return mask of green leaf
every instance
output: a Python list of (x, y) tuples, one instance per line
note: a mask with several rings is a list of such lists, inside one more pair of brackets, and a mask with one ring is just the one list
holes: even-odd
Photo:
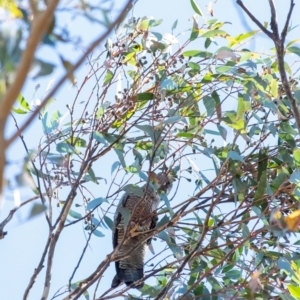
[[(73, 68), (73, 64), (70, 61), (66, 60), (61, 56), (60, 57), (61, 61), (63, 66), (67, 72)], [(74, 86), (75, 85), (77, 81), (75, 77), (74, 78), (74, 74), (75, 73), (71, 72), (68, 77), (68, 78), (71, 82)]]
[(300, 56), (300, 48), (295, 46), (294, 46), (287, 48), (288, 53), (289, 52), (297, 55)]
[(170, 214), (172, 217), (174, 214), (174, 213), (169, 201), (169, 200), (166, 194), (165, 193), (161, 193), (163, 194), (160, 194), (160, 197), (164, 202), (167, 207)]
[(208, 96), (204, 96), (203, 101), (205, 107), (207, 111), (207, 116), (212, 116), (214, 114), (215, 110), (215, 101), (212, 97)]
[(68, 215), (69, 215), (74, 218), (77, 219), (81, 219), (82, 217), (82, 215), (81, 214), (76, 212), (71, 209), (70, 209), (68, 213)]
[(142, 164), (143, 159), (144, 159), (142, 154), (135, 148), (132, 149), (134, 155), (137, 160), (139, 165), (143, 165)]
[(114, 148), (114, 150), (116, 153), (123, 168), (126, 168), (126, 164), (123, 153), (123, 150), (118, 149)]
[(134, 51), (127, 53), (124, 58), (122, 62), (124, 64), (136, 65), (136, 52)]
[(46, 76), (52, 73), (55, 67), (55, 65), (38, 59), (35, 59), (34, 63), (39, 67), (39, 71), (33, 76), (33, 79), (35, 79), (42, 76)]
[(234, 280), (241, 278), (241, 271), (237, 270), (232, 270), (228, 271), (225, 275), (225, 276)]
[(300, 182), (300, 170), (295, 170), (290, 177), (290, 181), (293, 183), (299, 184)]
[(120, 162), (119, 161), (115, 161), (112, 166), (111, 169), (111, 173), (112, 175), (114, 171), (120, 166)]
[(176, 29), (178, 22), (178, 20), (176, 20), (173, 24), (171, 29), (172, 31)]
[(277, 262), (279, 269), (281, 269), (287, 271), (290, 276), (293, 272), (294, 273), (291, 267), (291, 265), (289, 261), (287, 259), (283, 258), (279, 258)]
[(105, 235), (100, 231), (96, 229), (97, 230), (93, 230), (92, 233), (98, 237), (104, 237)]
[(121, 140), (121, 136), (113, 134), (103, 134), (103, 137), (111, 144), (118, 142)]
[(208, 38), (206, 38), (204, 45), (205, 49), (206, 49), (211, 45), (212, 41), (212, 39)]
[(261, 199), (265, 193), (266, 192), (267, 180), (267, 175), (268, 155), (268, 149), (261, 149), (259, 153), (258, 166), (258, 176), (257, 178), (258, 186), (254, 196), (254, 201), (259, 199), (259, 203), (261, 203)]
[(288, 133), (292, 135), (297, 135), (298, 133), (289, 123), (288, 121), (283, 121), (282, 123), (281, 121), (280, 128), (283, 132), (284, 132)]
[(134, 184), (129, 184), (125, 186), (124, 186), (122, 190), (123, 190), (128, 193), (131, 194), (138, 195), (136, 196), (142, 197), (144, 196), (144, 192), (142, 188)]
[(177, 84), (171, 79), (169, 78), (165, 78), (167, 79), (162, 80), (160, 84), (160, 88), (162, 89), (169, 90), (173, 90), (177, 88)]
[(227, 136), (227, 132), (226, 128), (225, 128), (222, 126), (218, 124), (217, 127), (223, 139), (226, 141)]
[(126, 228), (130, 219), (131, 215), (131, 213), (129, 209), (125, 207), (122, 207), (122, 206), (118, 208), (124, 220), (124, 227)]
[(137, 94), (137, 100), (142, 101), (146, 100), (150, 100), (154, 99), (154, 94), (152, 93), (144, 92), (146, 93), (141, 93)]
[(221, 119), (230, 127), (241, 132), (241, 133), (245, 133), (245, 122), (244, 118), (237, 119), (237, 112), (233, 111), (228, 111), (226, 112), (225, 113), (225, 117)]
[(228, 46), (228, 47), (232, 48), (232, 47), (237, 45), (239, 44), (246, 39), (250, 38), (251, 37), (259, 32), (259, 30), (255, 30), (253, 31), (247, 32), (239, 35), (233, 38), (233, 40), (230, 40), (230, 42)]
[(212, 57), (212, 53), (206, 52), (207, 51), (195, 50), (189, 50), (184, 52), (181, 54), (185, 57), (199, 57), (208, 58)]
[(266, 218), (262, 213), (260, 209), (261, 208), (255, 207), (257, 206), (252, 206), (252, 208), (253, 212), (257, 215), (259, 219), (261, 219), (265, 226), (268, 226), (269, 224)]
[(202, 16), (203, 14), (201, 10), (197, 4), (194, 0), (190, 0), (191, 4), (191, 5), (193, 9), (198, 15)]
[(292, 296), (296, 298), (297, 299), (299, 299), (300, 297), (300, 288), (299, 286), (287, 285), (287, 287)]
[(100, 143), (105, 144), (103, 145), (107, 145), (107, 144), (106, 140), (102, 134), (96, 131), (94, 132), (93, 133), (93, 138)]
[(104, 216), (104, 220), (108, 227), (112, 230), (113, 230), (114, 225), (113, 221), (109, 218), (110, 217)]
[(188, 139), (194, 138), (194, 134), (193, 133), (185, 132), (178, 132), (180, 133), (176, 134), (176, 137), (182, 137)]
[(124, 169), (125, 171), (131, 173), (136, 174), (138, 173), (140, 168), (136, 167), (138, 166), (132, 165), (130, 166), (126, 166)]
[(287, 174), (286, 174), (282, 171), (280, 171), (276, 177), (276, 178), (271, 181), (270, 186), (273, 193), (277, 193), (275, 192), (278, 191), (280, 187), (286, 180), (288, 176)]
[(29, 112), (30, 111), (30, 107), (28, 103), (24, 97), (23, 95), (19, 94), (18, 98), (17, 99), (18, 103), (23, 107), (25, 111)]
[(154, 127), (150, 125), (136, 125), (135, 127), (141, 130), (142, 130), (150, 136), (151, 140), (155, 143), (157, 143), (161, 135), (162, 131), (162, 129), (157, 126), (158, 127)]
[(216, 72), (220, 74), (228, 73), (233, 67), (231, 66), (218, 66), (220, 67), (216, 67)]
[(171, 241), (171, 240), (167, 232), (166, 231), (162, 231), (158, 233), (157, 236), (164, 241), (168, 243), (172, 242)]
[(291, 76), (293, 76), (292, 73), (293, 75), (292, 69), (291, 71), (290, 65), (286, 62), (284, 62), (284, 68), (287, 73)]
[(242, 234), (244, 239), (247, 239), (250, 235), (250, 231), (247, 225), (246, 224), (242, 224)]
[(288, 48), (294, 44), (300, 42), (300, 39), (298, 38), (296, 39), (295, 39), (291, 41), (288, 43), (287, 42), (286, 48)]
[(44, 212), (46, 209), (45, 205), (37, 203), (33, 205), (30, 211), (28, 218), (29, 219), (38, 215)]
[(64, 141), (67, 142), (69, 144), (74, 147), (86, 147), (86, 141), (84, 139), (77, 137), (76, 137), (72, 139), (70, 138), (69, 138), (66, 140)]
[(77, 151), (73, 148), (75, 147), (73, 147), (67, 143), (63, 142), (56, 144), (56, 150), (61, 153), (77, 153)]
[(155, 228), (159, 228), (163, 226), (169, 222), (170, 220), (170, 218), (166, 215), (164, 215), (163, 218), (158, 221)]
[(244, 160), (242, 156), (238, 153), (235, 151), (230, 150), (228, 153), (228, 158), (231, 158), (233, 160), (244, 162)]
[(193, 27), (191, 33), (190, 37), (190, 41), (194, 41), (199, 36), (199, 32), (198, 28)]
[(49, 129), (51, 133), (54, 130), (58, 128), (59, 124), (59, 120), (62, 116), (60, 112), (57, 110), (53, 112), (51, 116), (50, 122), (50, 126)]
[(200, 65), (196, 63), (192, 62), (189, 62), (188, 64), (189, 66), (192, 70), (197, 72), (200, 71)]
[(103, 87), (110, 83), (112, 81), (113, 77), (113, 72), (108, 69), (104, 79), (103, 86)]
[(105, 202), (108, 203), (108, 200), (106, 198), (98, 197), (100, 198), (96, 198), (92, 200), (89, 202), (88, 202), (87, 206), (87, 210), (92, 210), (98, 206), (99, 206), (103, 203)]
[(91, 167), (88, 171), (88, 173), (90, 176), (92, 180), (92, 182), (97, 183), (95, 184), (99, 184), (96, 177), (94, 172), (92, 168)]
[(209, 31), (203, 34), (202, 37), (207, 38), (212, 38), (216, 36), (226, 36), (228, 35), (227, 32), (226, 32), (222, 30), (213, 30)]
[(208, 129), (204, 129), (204, 133), (206, 134), (217, 135), (215, 136), (220, 136), (220, 133), (217, 131), (212, 130)]
[(299, 168), (300, 166), (300, 149), (296, 148), (294, 148), (293, 153), (294, 160), (297, 167)]
[(163, 123), (166, 124), (172, 124), (177, 122), (182, 119), (182, 117), (178, 115), (177, 115), (170, 117), (166, 119)]
[(153, 147), (153, 143), (151, 142), (142, 141), (138, 141), (135, 146), (136, 149), (141, 150), (151, 150)]
[(173, 253), (175, 257), (175, 258), (180, 259), (183, 257), (182, 248), (173, 243), (169, 243), (168, 245), (170, 249)]
[(18, 114), (26, 114), (29, 112), (20, 108), (14, 108), (13, 106), (12, 111)]

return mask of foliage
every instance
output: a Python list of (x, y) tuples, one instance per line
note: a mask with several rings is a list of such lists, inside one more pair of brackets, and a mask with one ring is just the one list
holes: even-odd
[[(163, 203), (158, 211), (159, 222), (151, 234), (165, 243), (165, 249), (147, 263), (146, 279), (156, 278), (155, 285), (145, 284), (140, 296), (126, 288), (110, 291), (97, 291), (97, 299), (109, 299), (122, 295), (130, 299), (141, 297), (156, 299), (294, 299), (300, 298), (299, 283), (299, 199), (300, 195), (299, 176), (300, 157), (297, 121), (294, 117), (292, 104), (282, 80), (277, 52), (259, 53), (246, 48), (248, 40), (255, 37), (257, 30), (233, 36), (223, 28), (224, 23), (212, 18), (200, 27), (195, 16), (189, 38), (180, 45), (176, 36), (156, 31), (162, 21), (145, 17), (130, 19), (122, 24), (114, 37), (106, 41), (106, 51), (89, 60), (90, 71), (79, 88), (77, 97), (67, 108), (67, 113), (53, 109), (55, 102), (39, 113), (44, 135), (35, 152), (29, 153), (24, 169), (30, 179), (32, 189), (41, 198), (43, 207), (36, 207), (38, 213), (46, 211), (45, 219), (50, 225), (52, 238), (48, 240), (47, 257), (42, 256), (41, 262), (46, 264), (46, 290), (57, 242), (69, 217), (67, 227), (81, 221), (88, 236), (87, 245), (93, 236), (100, 238), (110, 233), (113, 224), (111, 213), (122, 192), (128, 190), (140, 193), (138, 184), (149, 181), (150, 172), (169, 169), (176, 180), (172, 198), (163, 197)], [(113, 251), (96, 267), (94, 272), (80, 282), (70, 281), (65, 296), (76, 297), (83, 295), (88, 299), (93, 285), (105, 273), (109, 263), (115, 260), (116, 255)], [(112, 181), (106, 194), (92, 196), (92, 185), (106, 185), (100, 165), (112, 152), (117, 160), (111, 164)], [(291, 66), (286, 62), (286, 71), (290, 75), (289, 88), (298, 105), (300, 99), (298, 73), (291, 70)], [(35, 109), (21, 94), (18, 98), (19, 106), (13, 109), (15, 114), (29, 114)], [(78, 99), (85, 85), (96, 80), (88, 101), (79, 105)], [(193, 189), (185, 199), (177, 199), (177, 191), (186, 181), (193, 182)], [(295, 41), (286, 44), (285, 53), (287, 59), (300, 53)], [(205, 171), (195, 163), (200, 156), (211, 167)], [(202, 13), (195, 1), (191, 1), (192, 7), (200, 17)], [(30, 282), (35, 280), (41, 269), (36, 270)], [(61, 208), (58, 214), (52, 210), (56, 204)], [(8, 221), (0, 226), (2, 231)], [(87, 255), (86, 246), (82, 255)]]

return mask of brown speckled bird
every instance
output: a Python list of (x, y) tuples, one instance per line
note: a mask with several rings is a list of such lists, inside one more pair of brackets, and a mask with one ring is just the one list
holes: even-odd
[[(145, 196), (141, 197), (131, 193), (125, 193), (121, 199), (117, 207), (114, 218), (113, 247), (116, 248), (122, 241), (126, 230), (123, 217), (121, 213), (122, 207), (128, 209), (131, 215), (128, 225), (129, 227), (127, 231), (128, 237), (119, 249), (117, 254), (120, 256), (130, 254), (128, 257), (115, 262), (116, 274), (112, 282), (112, 288), (117, 287), (121, 282), (125, 282), (127, 286), (131, 285), (135, 282), (143, 278), (144, 274), (144, 261), (147, 249), (151, 242), (151, 238), (145, 241), (143, 241), (146, 237), (142, 234), (135, 234), (149, 231), (154, 228), (155, 228), (157, 220), (155, 213), (160, 201), (160, 194), (164, 193), (168, 194), (171, 189), (173, 180), (171, 176), (165, 173), (160, 173), (157, 175), (152, 173), (150, 177), (155, 183), (157, 187), (156, 191), (149, 185), (144, 185), (142, 189)], [(144, 283), (134, 285), (133, 287), (138, 289), (143, 287)]]

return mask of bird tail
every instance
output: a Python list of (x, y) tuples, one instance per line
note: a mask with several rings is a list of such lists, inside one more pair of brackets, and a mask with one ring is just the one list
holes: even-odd
[(113, 279), (111, 286), (111, 288), (114, 288), (120, 285), (121, 281), (118, 276), (118, 274), (116, 274)]
[(125, 282), (125, 283), (127, 286), (134, 285), (131, 287), (139, 289), (143, 287), (144, 286), (144, 282), (135, 285), (134, 282), (135, 282), (143, 278), (144, 274), (143, 269), (122, 269), (120, 268), (114, 278), (111, 286), (113, 288), (118, 286), (121, 282)]

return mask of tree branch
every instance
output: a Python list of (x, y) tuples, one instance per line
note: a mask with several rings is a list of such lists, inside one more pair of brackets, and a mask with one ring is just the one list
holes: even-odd
[(285, 37), (286, 39), (287, 32), (291, 17), (293, 9), (295, 5), (294, 1), (292, 0), (291, 0), (290, 7), (287, 17), (284, 28), (283, 29), (281, 35), (281, 39), (284, 44), (285, 41)]
[(242, 7), (242, 8), (251, 19), (266, 35), (273, 40), (274, 38), (274, 37), (273, 33), (266, 29), (258, 20), (248, 9), (243, 3), (241, 0), (237, 0), (237, 4)]
[(272, 1), (274, 0), (269, 0), (269, 2), (271, 13), (271, 21), (270, 25), (276, 39), (279, 39), (279, 33), (278, 28), (277, 15), (274, 2)]
[[(5, 139), (5, 129), (7, 118), (11, 111), (13, 105), (23, 86), (26, 79), (32, 63), (36, 49), (44, 33), (49, 26), (53, 18), (54, 11), (58, 4), (59, 0), (51, 0), (49, 4), (44, 12), (39, 14), (34, 18), (31, 32), (25, 49), (13, 83), (8, 90), (1, 102), (0, 107), (0, 144), (2, 145), (0, 149), (0, 194), (2, 193), (3, 181), (3, 175), (4, 169), (6, 162), (5, 155), (5, 151), (9, 144)], [(16, 138), (19, 134), (14, 137)]]
[(275, 45), (277, 57), (278, 65), (279, 72), (282, 84), (286, 93), (286, 95), (291, 104), (293, 113), (299, 134), (300, 134), (300, 115), (299, 110), (296, 103), (296, 100), (293, 95), (290, 86), (289, 81), (286, 74), (284, 63), (284, 43), (288, 25), (292, 12), (294, 5), (293, 1), (291, 0), (291, 6), (287, 18), (283, 32), (282, 38), (279, 37), (278, 31), (278, 27), (276, 17), (276, 12), (273, 0), (269, 0), (271, 11), (271, 27), (274, 33), (271, 33), (263, 27), (265, 29), (262, 29), (262, 25), (251, 13), (244, 5), (241, 0), (237, 0), (237, 4), (241, 6), (242, 8), (253, 21), (260, 28), (261, 28), (266, 35), (272, 39)]
[[(40, 198), (40, 195), (37, 195), (21, 203), (20, 206), (16, 207), (10, 211), (8, 215), (0, 224), (0, 239), (2, 239), (7, 233), (3, 231), (4, 228), (11, 220), (16, 211), (23, 206), (31, 202)], [(46, 194), (47, 193), (43, 194), (46, 195)]]
[(104, 34), (99, 37), (91, 44), (87, 50), (71, 68), (61, 78), (44, 100), (30, 116), (20, 128), (20, 130), (16, 132), (6, 141), (5, 148), (7, 149), (10, 144), (16, 139), (21, 132), (23, 132), (38, 114), (45, 106), (47, 103), (59, 89), (65, 81), (67, 79), (73, 74), (75, 70), (79, 68), (89, 54), (102, 42), (107, 38), (115, 26), (119, 24), (122, 21), (131, 5), (133, 0), (128, 0), (122, 11), (117, 18), (108, 28)]

